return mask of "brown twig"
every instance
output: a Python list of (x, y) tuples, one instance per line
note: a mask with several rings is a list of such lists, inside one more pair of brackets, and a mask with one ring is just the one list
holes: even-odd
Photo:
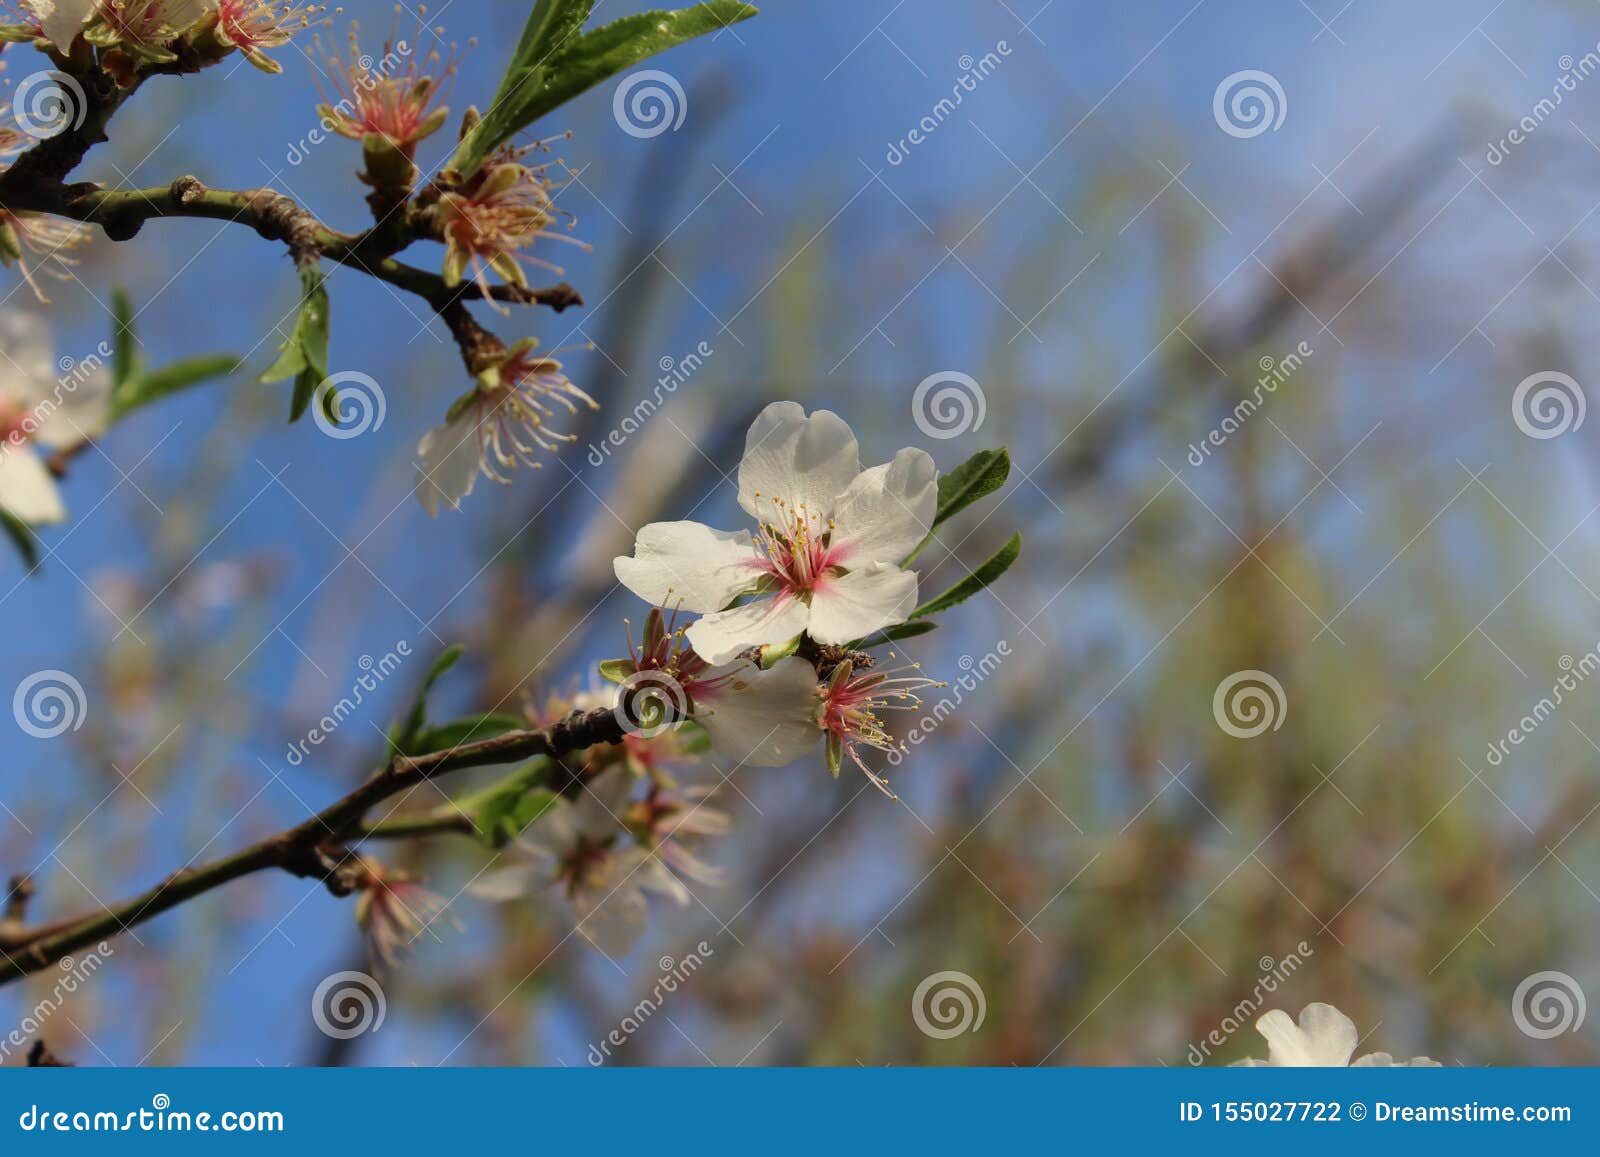
[(614, 745), (623, 739), (623, 726), (610, 708), (572, 713), (549, 728), (515, 731), (417, 757), (397, 755), (348, 795), (301, 823), (231, 855), (196, 868), (184, 867), (144, 892), (97, 915), (55, 923), (45, 928), (17, 931), (0, 962), (0, 985), (45, 968), (76, 950), (113, 937), (187, 901), (241, 877), (268, 869), (280, 869), (298, 876), (320, 879), (338, 896), (353, 889), (353, 857), (344, 843), (364, 837), (363, 818), (374, 805), (425, 782), (465, 768), (514, 762), (539, 756), (557, 758), (570, 752), (601, 744)]

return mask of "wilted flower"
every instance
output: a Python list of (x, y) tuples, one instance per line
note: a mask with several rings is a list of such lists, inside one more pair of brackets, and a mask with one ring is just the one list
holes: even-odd
[(319, 5), (302, 4), (295, 0), (215, 0), (214, 11), (207, 19), (206, 34), (221, 50), (236, 49), (254, 66), (268, 73), (280, 73), (283, 66), (265, 54), (266, 49), (281, 47), (312, 23), (324, 9)]
[(599, 405), (565, 376), (560, 360), (534, 354), (535, 342), (527, 340), (514, 344), (501, 362), (482, 373), (474, 390), (456, 401), (447, 413), (445, 423), (430, 430), (418, 444), (419, 473), (416, 485), (417, 496), (430, 515), (437, 515), (441, 501), (455, 508), (471, 493), (480, 474), (502, 484), (511, 481), (507, 473), (521, 463), (538, 468), (537, 452), (553, 452), (574, 437), (548, 429), (545, 419), (556, 412), (556, 405), (575, 415), (580, 403), (594, 410)]
[(821, 688), (817, 722), (826, 734), (826, 748), (829, 770), (835, 777), (839, 775), (844, 756), (848, 756), (881, 791), (892, 796), (887, 783), (867, 766), (859, 750), (863, 746), (885, 751), (895, 751), (896, 745), (885, 726), (880, 713), (896, 710), (915, 710), (922, 705), (916, 691), (942, 685), (937, 681), (914, 673), (920, 668), (915, 663), (886, 670), (870, 668), (857, 673), (851, 660), (846, 659), (836, 666), (828, 683)]
[(446, 905), (443, 898), (425, 888), (411, 875), (386, 868), (374, 860), (364, 856), (359, 858), (360, 879), (357, 886), (356, 918), (367, 939), (374, 960), (390, 967), (396, 967), (408, 953), (412, 942), (435, 921)]
[(587, 783), (577, 804), (557, 803), (544, 813), (514, 846), (522, 861), (486, 872), (467, 888), (470, 893), (489, 901), (509, 901), (554, 884), (572, 904), (576, 930), (607, 955), (625, 955), (642, 931), (647, 912), (647, 893), (656, 892), (687, 904), (687, 892), (659, 858), (635, 844), (623, 825), (633, 785), (632, 777), (619, 767)]
[(699, 786), (674, 792), (655, 787), (642, 799), (634, 802), (624, 820), (639, 843), (652, 850), (677, 874), (700, 883), (715, 886), (722, 884), (722, 872), (698, 858), (694, 850), (704, 838), (726, 834), (731, 826), (731, 819), (726, 812), (707, 806), (705, 801), (714, 792), (714, 788)]
[(488, 299), (491, 271), (510, 285), (527, 286), (523, 262), (561, 274), (561, 267), (524, 252), (541, 239), (553, 239), (588, 248), (553, 225), (564, 216), (570, 229), (573, 218), (555, 207), (551, 196), (555, 188), (543, 165), (525, 165), (520, 159), (529, 149), (502, 152), (455, 190), (443, 194), (437, 209), (440, 235), (447, 248), (442, 273), (448, 286), (458, 285), (470, 274)]
[(0, 46), (1, 52), (8, 43), (26, 42), (44, 37), (44, 30), (38, 16), (29, 0), (0, 0)]
[(350, 26), (347, 57), (341, 57), (319, 36), (316, 41), (317, 54), (321, 59), (319, 71), (327, 77), (332, 91), (323, 91), (324, 103), (318, 110), (328, 129), (357, 142), (373, 135), (411, 159), (418, 143), (438, 130), (448, 117), (448, 109), (439, 104), (456, 70), (455, 58), (446, 59), (436, 51), (419, 55), (418, 44), (430, 31), (420, 27), (415, 40), (405, 41), (392, 34), (385, 42), (380, 60), (361, 51), (356, 24)]
[[(905, 448), (889, 463), (861, 471), (856, 439), (842, 418), (826, 410), (808, 416), (796, 402), (776, 402), (765, 408), (750, 428), (739, 472), (739, 504), (759, 522), (756, 540), (750, 532), (726, 533), (692, 521), (652, 523), (639, 530), (633, 556), (615, 559), (617, 579), (648, 602), (705, 614), (687, 630), (689, 642), (711, 663), (725, 662), (748, 647), (781, 644), (804, 632), (823, 644), (843, 644), (905, 620), (917, 602), (917, 576), (899, 565), (930, 531), (938, 500), (934, 464), (923, 450)], [(725, 611), (735, 599), (752, 593), (759, 598)]]
[(102, 432), (109, 415), (104, 384), (96, 378), (73, 382), (70, 390), (57, 379), (48, 328), (42, 319), (17, 310), (0, 312), (0, 431), (0, 508), (17, 520), (32, 525), (61, 523), (67, 515), (54, 478), (32, 448), (35, 444), (51, 449), (67, 448)]
[(1234, 1063), (1239, 1067), (1438, 1067), (1439, 1063), (1426, 1057), (1417, 1057), (1407, 1061), (1397, 1061), (1387, 1052), (1372, 1053), (1350, 1061), (1359, 1040), (1354, 1021), (1332, 1006), (1324, 1003), (1310, 1003), (1302, 1010), (1297, 1025), (1284, 1011), (1274, 1009), (1264, 1014), (1256, 1023), (1257, 1030), (1269, 1043), (1268, 1060), (1248, 1059)]
[(77, 260), (72, 252), (88, 241), (92, 230), (77, 222), (24, 211), (15, 212), (0, 208), (0, 264), (8, 266), (15, 264), (39, 301), (48, 304), (49, 300), (35, 275), (44, 274), (62, 280), (72, 276), (70, 270)]

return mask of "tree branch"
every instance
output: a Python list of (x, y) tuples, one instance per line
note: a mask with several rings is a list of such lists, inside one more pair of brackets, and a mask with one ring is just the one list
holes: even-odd
[(513, 762), (538, 756), (558, 757), (587, 747), (621, 743), (624, 732), (613, 710), (601, 708), (570, 715), (548, 728), (516, 731), (418, 757), (397, 755), (350, 794), (301, 823), (231, 855), (196, 868), (183, 868), (140, 894), (97, 915), (52, 924), (44, 928), (0, 929), (0, 986), (43, 969), (75, 951), (113, 937), (183, 903), (237, 879), (267, 869), (281, 869), (298, 876), (321, 879), (337, 896), (349, 893), (348, 869), (354, 857), (344, 843), (384, 833), (389, 824), (362, 826), (363, 817), (375, 805), (424, 782), (462, 769)]

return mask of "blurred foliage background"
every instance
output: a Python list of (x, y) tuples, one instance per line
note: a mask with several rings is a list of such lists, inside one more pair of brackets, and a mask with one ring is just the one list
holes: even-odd
[[(459, 893), (486, 853), (456, 838), (380, 850), (451, 901), (404, 969), (384, 975), (389, 1015), (378, 1033), (336, 1042), (314, 1028), (309, 994), (334, 969), (368, 967), (350, 909), (304, 880), (255, 877), (144, 926), (38, 1033), (78, 1063), (577, 1064), (657, 983), (660, 961), (710, 944), (709, 962), (612, 1056), (627, 1064), (1178, 1064), (1302, 941), (1310, 951), (1267, 1008), (1327, 1000), (1354, 1016), (1370, 1048), (1467, 1064), (1593, 1063), (1600, 1017), (1550, 1040), (1519, 1032), (1510, 1003), (1519, 980), (1551, 968), (1599, 990), (1600, 729), (1586, 685), (1497, 765), (1485, 756), (1600, 639), (1595, 424), (1534, 440), (1512, 418), (1517, 382), (1543, 370), (1594, 380), (1600, 80), (1580, 78), (1549, 116), (1533, 110), (1600, 38), (1591, 4), (1182, 2), (1123, 5), (792, 3), (656, 61), (688, 94), (682, 129), (642, 141), (618, 129), (607, 85), (561, 112), (562, 153), (581, 173), (563, 195), (593, 253), (560, 255), (585, 309), (521, 314), (501, 329), (565, 347), (570, 375), (602, 403), (566, 456), (431, 523), (410, 498), (415, 442), (466, 384), (448, 337), (419, 304), (344, 272), (332, 276), (335, 364), (375, 376), (389, 400), (383, 427), (345, 443), (284, 422), (288, 395), (248, 377), (138, 416), (71, 469), (73, 517), (32, 579), (11, 561), (0, 576), (0, 688), (46, 666), (75, 672), (89, 692), (86, 726), (53, 743), (0, 732), (0, 868), (33, 875), (36, 919), (85, 910), (297, 820), (360, 780), (424, 669), (410, 665), (299, 767), (285, 753), (398, 640), (425, 656), (462, 641), (469, 657), (442, 691), (440, 715), (583, 686), (643, 612), (609, 570), (643, 521), (689, 516), (731, 525), (733, 471), (749, 418), (774, 397), (843, 412), (872, 463), (922, 444), (947, 468), (982, 446), (1008, 444), (1017, 467), (998, 505), (969, 512), (923, 559), (940, 586), (1023, 530), (1026, 553), (1004, 582), (906, 649), (946, 678), (1005, 643), (1011, 654), (894, 773), (898, 803), (821, 763), (739, 772), (717, 795), (736, 827), (709, 855), (728, 875), (686, 911), (658, 907), (645, 945), (614, 962), (582, 944), (555, 903), (488, 908)], [(283, 78), (229, 69), (149, 86), (84, 172), (150, 185), (189, 171), (218, 186), (273, 184), (344, 228), (361, 223), (356, 148), (338, 140), (292, 153), (317, 121), (308, 68), (286, 51)], [(127, 246), (98, 242), (49, 312), (63, 354), (87, 351), (106, 334), (105, 286), (128, 285), (152, 357), (232, 348), (262, 368), (289, 324), (296, 283), (276, 247), (215, 222), (157, 222)], [(465, 50), (451, 104), (486, 100), (526, 5), (455, 0), (424, 17)], [(966, 972), (986, 996), (983, 1027), (948, 1040), (923, 1034), (910, 1012), (917, 983), (942, 969)], [(1275, 75), (1288, 103), (1281, 127), (1247, 139), (1222, 132), (1211, 105), (1223, 77), (1252, 67)], [(981, 429), (928, 439), (911, 419), (916, 383), (946, 369), (972, 374), (987, 401)], [(1213, 692), (1239, 669), (1271, 671), (1285, 690), (1281, 727), (1245, 741), (1216, 725)], [(621, 448), (594, 465), (586, 453), (702, 341), (715, 352)], [(1240, 428), (1196, 465), (1190, 451), (1302, 341), (1313, 352)], [(896, 164), (887, 153), (1001, 41), (1010, 54)], [(20, 1021), (53, 983), (45, 976), (0, 991), (0, 1029)], [(418, 17), (352, 0), (367, 35)], [(1245, 1026), (1208, 1063), (1265, 1052)], [(1538, 127), (1492, 164), (1489, 146), (1533, 114)], [(16, 47), (3, 57), (13, 83), (37, 64)]]

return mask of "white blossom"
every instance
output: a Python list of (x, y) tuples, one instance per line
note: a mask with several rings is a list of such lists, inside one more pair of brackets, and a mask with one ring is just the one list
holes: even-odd
[[(690, 644), (711, 663), (724, 663), (751, 646), (781, 644), (804, 632), (823, 644), (843, 644), (906, 620), (917, 602), (917, 576), (899, 565), (929, 533), (937, 506), (935, 467), (926, 451), (903, 448), (890, 462), (862, 471), (855, 437), (843, 419), (825, 409), (808, 416), (796, 402), (776, 402), (765, 408), (750, 428), (739, 472), (739, 502), (758, 525), (756, 531), (725, 532), (691, 521), (652, 523), (639, 530), (633, 555), (614, 560), (618, 581), (651, 603), (704, 615), (687, 629)], [(730, 605), (747, 594), (757, 596), (739, 607)]]
[(1387, 1052), (1367, 1054), (1351, 1062), (1359, 1038), (1354, 1022), (1333, 1006), (1323, 1003), (1310, 1003), (1302, 1010), (1297, 1024), (1282, 1010), (1271, 1010), (1259, 1018), (1256, 1024), (1257, 1031), (1269, 1041), (1267, 1060), (1247, 1059), (1235, 1064), (1247, 1067), (1437, 1067), (1438, 1063), (1425, 1056), (1399, 1062)]
[(67, 514), (54, 478), (34, 448), (66, 449), (104, 432), (109, 416), (106, 385), (98, 375), (57, 381), (49, 329), (41, 319), (23, 311), (0, 312), (0, 509), (29, 526), (64, 522)]

